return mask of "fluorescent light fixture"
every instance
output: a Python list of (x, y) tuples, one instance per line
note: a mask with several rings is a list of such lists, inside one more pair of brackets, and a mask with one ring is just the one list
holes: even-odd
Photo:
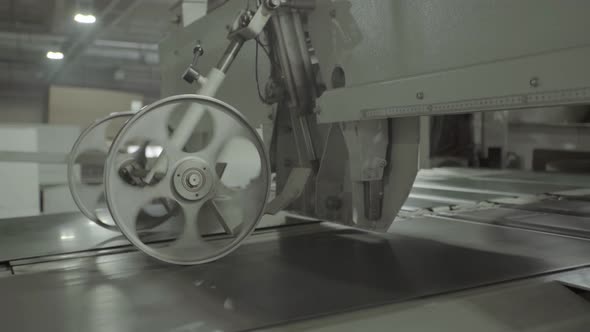
[(92, 24), (96, 22), (96, 18), (95, 16), (91, 14), (86, 14), (78, 13), (74, 16), (74, 20), (79, 23), (86, 24)]
[(64, 58), (64, 54), (62, 52), (56, 51), (48, 51), (46, 55), (47, 58), (53, 60), (60, 60)]

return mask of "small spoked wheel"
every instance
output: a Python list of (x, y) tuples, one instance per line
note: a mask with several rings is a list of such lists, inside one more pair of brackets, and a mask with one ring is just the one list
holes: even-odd
[[(133, 112), (121, 112), (112, 114), (95, 122), (82, 132), (73, 146), (68, 159), (67, 175), (69, 188), (75, 203), (82, 213), (89, 219), (101, 227), (113, 231), (119, 231), (107, 208), (103, 177), (106, 160), (111, 143), (125, 122), (133, 116)], [(170, 213), (165, 202), (158, 202), (147, 207), (141, 211), (139, 229), (144, 230), (152, 229), (163, 223), (170, 217)], [(140, 155), (146, 151), (139, 149), (133, 152), (139, 160), (143, 157)]]
[[(127, 122), (114, 140), (107, 158), (105, 172), (106, 198), (109, 209), (114, 221), (122, 232), (138, 249), (155, 258), (169, 263), (187, 265), (204, 263), (220, 258), (234, 250), (253, 231), (263, 214), (270, 187), (270, 169), (267, 154), (260, 136), (236, 109), (214, 98), (195, 95), (178, 95), (161, 100), (143, 109)], [(172, 215), (161, 227), (170, 235), (170, 241), (156, 244), (150, 243), (143, 238), (138, 230), (139, 217), (146, 206), (158, 202), (164, 202)], [(138, 148), (146, 152), (140, 156), (134, 153)]]
[(110, 217), (106, 204), (103, 179), (103, 173), (106, 160), (112, 139), (127, 120), (134, 115), (130, 111), (129, 112), (115, 113), (96, 121), (83, 131), (74, 144), (69, 155), (67, 168), (68, 184), (73, 199), (78, 208), (87, 218), (106, 229), (118, 231), (118, 229)]

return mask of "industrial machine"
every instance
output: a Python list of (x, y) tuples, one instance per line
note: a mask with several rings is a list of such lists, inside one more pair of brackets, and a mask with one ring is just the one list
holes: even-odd
[[(228, 28), (227, 47), (218, 63), (206, 76), (200, 73), (197, 64), (205, 51), (200, 44), (194, 46), (192, 62), (183, 74), (184, 81), (201, 85), (196, 95), (180, 95), (169, 97), (146, 107), (127, 121), (113, 141), (104, 165), (104, 188), (91, 180), (93, 172), (78, 186), (74, 184), (74, 162), (83, 154), (88, 159), (93, 152), (106, 156), (103, 137), (106, 126), (113, 117), (101, 120), (82, 134), (72, 153), (69, 167), (72, 193), (84, 214), (105, 227), (94, 211), (104, 191), (111, 217), (119, 228), (138, 248), (161, 260), (182, 264), (203, 263), (223, 256), (235, 248), (255, 228), (263, 213), (272, 214), (288, 209), (304, 215), (377, 231), (387, 230), (408, 194), (417, 171), (418, 123), (416, 118), (395, 120), (377, 119), (320, 125), (317, 118), (323, 107), (318, 99), (327, 89), (309, 32), (309, 18), (316, 8), (316, 1), (262, 1), (255, 7), (243, 9)], [(270, 147), (267, 151), (261, 138), (237, 109), (210, 97), (217, 93), (244, 44), (250, 40), (256, 44), (256, 53), (265, 51), (270, 69), (270, 80), (258, 96), (263, 103), (275, 106)], [(149, 247), (139, 239), (137, 224), (145, 205), (160, 201), (181, 225), (175, 241), (165, 248)], [(332, 89), (346, 86), (346, 71), (337, 65), (332, 74)], [(271, 172), (276, 172), (276, 197), (268, 202)], [(224, 240), (206, 241), (201, 237), (221, 232)], [(237, 168), (243, 171), (237, 176), (242, 183), (231, 183), (231, 172)], [(244, 167), (254, 168), (251, 178), (244, 179)], [(147, 150), (158, 150), (158, 155), (148, 158)], [(237, 148), (241, 151), (246, 161), (236, 159)]]
[[(369, 3), (297, 0), (266, 0), (253, 4), (239, 1), (229, 2), (215, 9), (191, 28), (172, 37), (162, 45), (165, 93), (197, 90), (197, 95), (174, 95), (146, 107), (127, 121), (112, 143), (104, 167), (104, 192), (110, 216), (129, 240), (144, 252), (163, 261), (182, 264), (197, 264), (219, 258), (235, 249), (256, 226), (263, 214), (275, 214), (284, 209), (303, 215), (375, 231), (387, 231), (409, 193), (418, 168), (419, 138), (419, 116), (585, 103), (590, 97), (585, 66), (579, 66), (589, 51), (577, 33), (565, 43), (563, 39), (518, 47), (505, 40), (492, 50), (479, 51), (470, 44), (455, 45), (470, 50), (460, 59), (448, 57), (449, 47), (414, 43), (434, 41), (436, 23), (445, 27), (446, 22), (425, 22), (423, 39), (395, 39), (405, 21), (391, 20), (406, 9), (403, 4), (380, 1)], [(139, 239), (137, 225), (145, 206), (156, 202), (169, 213), (163, 215), (176, 222), (175, 240), (166, 248), (152, 248)], [(91, 137), (103, 127), (96, 125), (81, 135), (89, 151), (97, 150), (106, 155), (103, 142)], [(253, 127), (266, 117), (272, 119), (267, 147)], [(101, 223), (91, 211), (100, 195), (95, 195), (87, 207), (76, 198), (84, 214)], [(254, 67), (255, 80), (241, 71), (229, 69), (240, 59), (239, 66)], [(276, 173), (276, 197), (268, 201), (272, 173)], [(438, 61), (427, 66), (417, 66), (434, 54)], [(578, 26), (572, 24), (555, 33), (555, 38)], [(233, 175), (242, 182), (232, 182), (230, 173), (238, 169), (244, 173)], [(378, 43), (375, 36), (392, 36), (390, 41)], [(216, 241), (203, 241), (203, 236), (220, 235)], [(213, 98), (218, 93), (236, 107)], [(74, 197), (87, 194), (78, 193), (77, 186), (71, 185)], [(103, 194), (102, 186), (94, 186), (95, 194)], [(251, 52), (241, 50), (254, 47), (254, 60)], [(214, 59), (220, 59), (215, 66), (208, 66)], [(528, 27), (518, 32), (526, 36)], [(482, 31), (492, 35), (502, 31)], [(207, 76), (201, 72), (211, 67)], [(225, 44), (224, 52), (217, 50)]]
[[(573, 0), (476, 1), (386, 0), (236, 0), (215, 2), (206, 16), (166, 38), (160, 45), (163, 98), (135, 113), (119, 113), (98, 121), (81, 134), (69, 157), (70, 190), (84, 216), (77, 214), (6, 223), (0, 235), (0, 268), (0, 293), (25, 298), (0, 308), (2, 322), (13, 329), (78, 331), (125, 330), (168, 331), (234, 331), (266, 328), (279, 330), (288, 322), (293, 330), (387, 330), (393, 326), (423, 331), (483, 330), (488, 331), (585, 331), (590, 323), (590, 222), (588, 177), (461, 169), (419, 171), (421, 116), (590, 104), (590, 37), (587, 33), (589, 2)], [(38, 320), (27, 320), (18, 312), (39, 312)], [(32, 234), (18, 224), (27, 221), (30, 229), (44, 230)]]

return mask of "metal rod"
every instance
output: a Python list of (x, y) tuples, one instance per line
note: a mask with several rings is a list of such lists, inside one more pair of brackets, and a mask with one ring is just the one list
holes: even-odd
[(216, 68), (222, 72), (226, 74), (237, 55), (245, 41), (241, 38), (235, 38), (231, 40), (231, 41), (217, 65)]

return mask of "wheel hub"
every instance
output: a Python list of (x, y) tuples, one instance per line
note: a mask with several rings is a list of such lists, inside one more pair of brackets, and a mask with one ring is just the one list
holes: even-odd
[(192, 158), (183, 161), (178, 165), (174, 174), (173, 182), (173, 186), (176, 192), (182, 197), (188, 200), (200, 200), (208, 196), (217, 180), (217, 178), (212, 171), (212, 169), (205, 160), (196, 158)]

